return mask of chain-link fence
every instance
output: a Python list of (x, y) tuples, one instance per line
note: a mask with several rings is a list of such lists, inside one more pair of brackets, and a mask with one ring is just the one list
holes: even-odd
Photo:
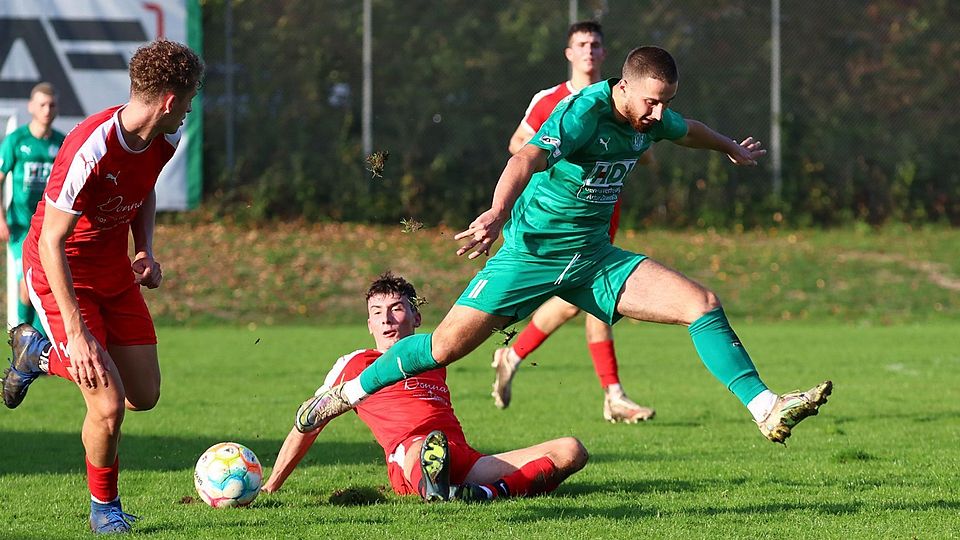
[[(365, 170), (362, 138), (363, 2), (359, 0), (235, 0), (204, 0), (205, 56), (211, 68), (205, 87), (206, 203), (236, 203), (255, 217), (305, 217), (309, 219), (395, 221), (407, 216), (429, 224), (463, 225), (487, 205), (507, 156), (506, 145), (533, 93), (566, 79), (568, 67), (563, 52), (570, 17), (568, 0), (478, 0), (372, 0), (372, 149), (390, 152), (381, 179)], [(960, 4), (946, 0), (777, 0), (578, 1), (577, 17), (602, 21), (608, 55), (603, 75), (618, 77), (621, 61), (634, 45), (659, 44), (674, 53), (682, 75), (673, 108), (736, 138), (752, 135), (769, 142), (771, 134), (772, 43), (774, 7), (779, 5), (782, 190), (777, 198), (770, 159), (755, 169), (733, 167), (720, 155), (656, 144), (657, 167), (635, 172), (625, 191), (625, 225), (827, 225), (855, 220), (877, 223), (893, 220), (960, 223), (960, 111), (953, 96), (960, 90)], [(232, 46), (233, 93), (228, 92), (227, 35)], [(227, 152), (228, 138), (235, 140), (235, 152)]]

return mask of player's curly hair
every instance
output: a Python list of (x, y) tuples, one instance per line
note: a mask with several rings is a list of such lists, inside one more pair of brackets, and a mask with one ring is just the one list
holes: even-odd
[(414, 311), (418, 311), (417, 293), (413, 285), (400, 276), (396, 276), (392, 272), (388, 271), (379, 276), (376, 280), (372, 282), (366, 294), (367, 302), (372, 296), (391, 295), (399, 295), (408, 299)]
[(178, 96), (184, 96), (199, 86), (205, 70), (204, 63), (197, 54), (185, 45), (172, 41), (161, 39), (140, 47), (132, 57), (129, 66), (129, 73), (131, 84), (131, 96), (146, 99), (153, 99), (171, 91)]
[(653, 46), (641, 46), (629, 52), (622, 68), (622, 78), (629, 80), (636, 80), (649, 77), (671, 84), (676, 83), (678, 79), (678, 69), (675, 61), (669, 52), (659, 47)]

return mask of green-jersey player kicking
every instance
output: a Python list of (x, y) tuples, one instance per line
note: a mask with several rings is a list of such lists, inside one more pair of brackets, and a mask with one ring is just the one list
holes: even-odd
[(493, 331), (524, 318), (551, 296), (557, 296), (611, 324), (624, 316), (643, 321), (686, 325), (702, 362), (749, 410), (765, 438), (782, 444), (799, 421), (816, 413), (833, 389), (829, 380), (807, 391), (777, 395), (766, 387), (737, 335), (733, 331), (714, 292), (650, 258), (612, 246), (607, 235), (612, 210), (624, 181), (643, 152), (655, 141), (668, 140), (680, 145), (723, 152), (737, 165), (753, 165), (766, 152), (751, 136), (738, 143), (695, 120), (687, 119), (668, 108), (678, 89), (678, 72), (672, 55), (659, 47), (636, 48), (627, 55), (621, 78), (598, 82), (562, 100), (528, 145), (509, 159), (496, 187), (492, 206), (454, 238), (468, 240), (456, 253), (474, 258), (487, 253), (503, 229), (504, 244), (478, 273), (433, 333), (416, 335), (400, 340), (356, 378), (334, 387), (303, 405), (298, 412), (298, 423), (318, 426), (356, 405), (368, 395), (405, 378), (451, 363), (477, 348)]

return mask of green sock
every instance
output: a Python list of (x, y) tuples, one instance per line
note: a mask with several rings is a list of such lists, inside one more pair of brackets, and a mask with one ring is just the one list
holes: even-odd
[(718, 307), (699, 318), (688, 329), (700, 358), (710, 372), (732, 392), (745, 405), (768, 387), (760, 379), (752, 360), (731, 327), (722, 308)]
[(48, 337), (45, 332), (39, 313), (35, 310), (31, 310), (33, 311), (31, 324), (44, 338)]
[(441, 366), (433, 359), (431, 334), (417, 334), (400, 340), (389, 349), (379, 358), (362, 372), (359, 377), (360, 385), (367, 394), (372, 394), (386, 387), (399, 381)]
[(18, 299), (17, 311), (18, 319), (18, 324), (23, 323), (33, 323), (34, 316), (32, 304), (29, 303), (25, 304)]

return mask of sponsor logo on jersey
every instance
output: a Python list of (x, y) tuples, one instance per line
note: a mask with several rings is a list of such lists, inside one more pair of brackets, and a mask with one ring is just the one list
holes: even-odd
[(117, 179), (120, 173), (119, 171), (115, 174), (111, 173), (107, 173), (105, 177), (108, 181), (112, 182), (114, 186), (118, 186)]
[(598, 203), (612, 204), (617, 200), (625, 178), (637, 164), (637, 159), (631, 159), (611, 162), (599, 161), (595, 163), (593, 169), (583, 176), (583, 185), (577, 192), (577, 197), (582, 200)]
[(559, 157), (561, 154), (560, 146), (561, 142), (559, 138), (552, 137), (548, 135), (544, 135), (539, 138), (541, 142), (554, 148), (552, 153), (553, 157)]
[(47, 162), (39, 162), (27, 161), (24, 164), (23, 188), (29, 190), (44, 190), (52, 168), (52, 164)]
[(23, 154), (28, 155), (32, 154), (32, 148), (27, 145), (21, 145), (20, 150)]
[(135, 215), (135, 211), (142, 206), (143, 200), (128, 203), (124, 201), (123, 196), (117, 195), (109, 199), (105, 202), (97, 205), (98, 212), (89, 218), (97, 225), (99, 229), (106, 230), (121, 225), (129, 224)]
[(609, 135), (608, 137), (604, 138), (605, 137), (599, 137), (597, 142), (602, 146), (603, 146), (604, 151), (609, 151), (608, 146), (610, 139)]

